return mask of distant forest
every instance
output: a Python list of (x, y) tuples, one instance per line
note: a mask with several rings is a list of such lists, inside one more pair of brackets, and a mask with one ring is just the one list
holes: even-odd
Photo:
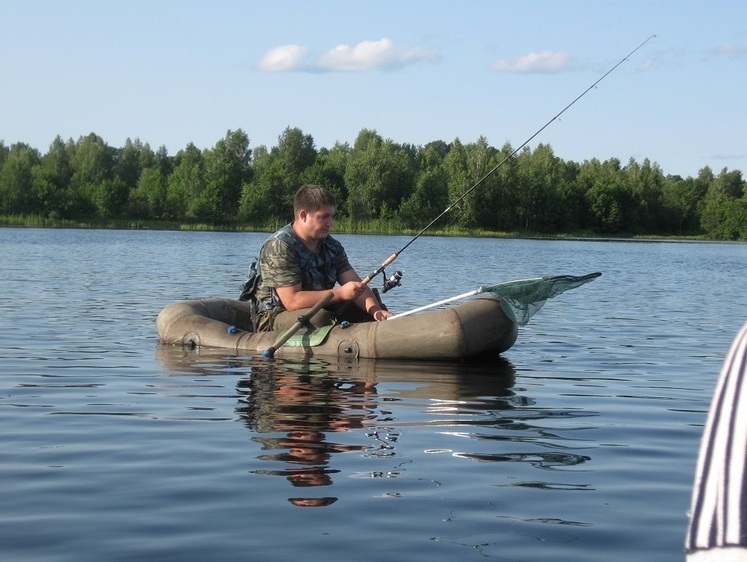
[[(312, 136), (290, 126), (279, 136), (277, 146), (252, 148), (244, 130), (230, 131), (210, 149), (200, 149), (191, 143), (172, 157), (163, 146), (155, 151), (147, 143), (128, 139), (122, 148), (112, 147), (93, 132), (76, 140), (54, 139), (46, 153), (21, 142), (7, 146), (0, 140), (0, 224), (63, 224), (67, 221), (98, 224), (119, 220), (134, 225), (168, 224), (185, 227), (202, 225), (208, 228), (271, 229), (291, 220), (293, 192), (304, 183), (321, 183), (332, 190), (338, 201), (338, 230), (404, 232), (422, 228), (513, 151), (509, 143), (495, 149), (483, 137), (472, 143), (435, 141), (422, 146), (396, 143), (369, 129), (361, 130), (352, 146), (339, 142), (331, 148), (316, 149)], [(439, 221), (435, 228), (447, 232), (524, 234), (533, 235), (664, 236), (696, 237), (723, 240), (747, 240), (747, 192), (741, 171), (724, 169), (717, 173), (705, 166), (695, 178), (664, 174), (657, 163), (593, 159), (578, 163), (557, 158), (549, 145), (541, 144), (533, 149), (525, 147), (502, 165)]]

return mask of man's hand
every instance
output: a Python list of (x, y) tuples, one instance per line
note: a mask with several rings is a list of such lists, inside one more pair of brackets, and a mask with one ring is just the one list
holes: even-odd
[(380, 309), (378, 309), (371, 314), (372, 318), (376, 321), (380, 321), (387, 320), (390, 316), (394, 315), (392, 313), (386, 310)]
[(338, 291), (338, 295), (342, 300), (346, 301), (350, 301), (354, 300), (363, 294), (366, 288), (366, 285), (359, 281), (349, 281), (339, 287)]

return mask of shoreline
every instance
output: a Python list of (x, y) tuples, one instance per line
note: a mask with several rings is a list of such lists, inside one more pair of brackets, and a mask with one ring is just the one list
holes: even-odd
[[(247, 225), (214, 225), (199, 223), (190, 224), (179, 221), (130, 221), (126, 220), (88, 221), (59, 220), (36, 217), (0, 217), (0, 228), (90, 229), (95, 230), (151, 230), (195, 232), (249, 232), (270, 233), (284, 225), (253, 226)], [(743, 240), (727, 240), (711, 239), (701, 235), (680, 236), (674, 235), (644, 235), (628, 236), (624, 234), (614, 235), (603, 235), (590, 232), (562, 233), (551, 234), (535, 232), (496, 232), (447, 228), (445, 229), (434, 229), (424, 236), (518, 239), (527, 240), (618, 242), (631, 242), (652, 243), (661, 242), (738, 244), (747, 242)], [(418, 231), (414, 229), (394, 229), (381, 224), (378, 229), (370, 223), (367, 228), (352, 228), (344, 223), (336, 227), (334, 234), (397, 236), (414, 236)]]

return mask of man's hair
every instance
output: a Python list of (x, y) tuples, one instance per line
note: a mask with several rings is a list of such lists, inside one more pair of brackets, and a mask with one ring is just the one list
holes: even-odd
[(301, 210), (305, 210), (309, 212), (315, 212), (320, 210), (327, 206), (331, 206), (336, 207), (336, 201), (331, 192), (321, 185), (309, 184), (305, 184), (298, 189), (294, 197), (294, 216), (297, 216)]

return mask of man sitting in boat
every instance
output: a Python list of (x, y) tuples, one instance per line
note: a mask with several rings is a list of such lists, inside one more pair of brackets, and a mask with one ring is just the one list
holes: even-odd
[(361, 279), (350, 264), (342, 244), (329, 235), (336, 209), (335, 197), (323, 186), (307, 184), (299, 188), (294, 197), (294, 221), (273, 234), (262, 246), (256, 266), (252, 268), (240, 299), (253, 302), (256, 308), (256, 331), (286, 330), (331, 290), (334, 296), (326, 307), (309, 320), (314, 326), (325, 326), (335, 320), (348, 322), (383, 321), (392, 315), (384, 309), (374, 293)]

